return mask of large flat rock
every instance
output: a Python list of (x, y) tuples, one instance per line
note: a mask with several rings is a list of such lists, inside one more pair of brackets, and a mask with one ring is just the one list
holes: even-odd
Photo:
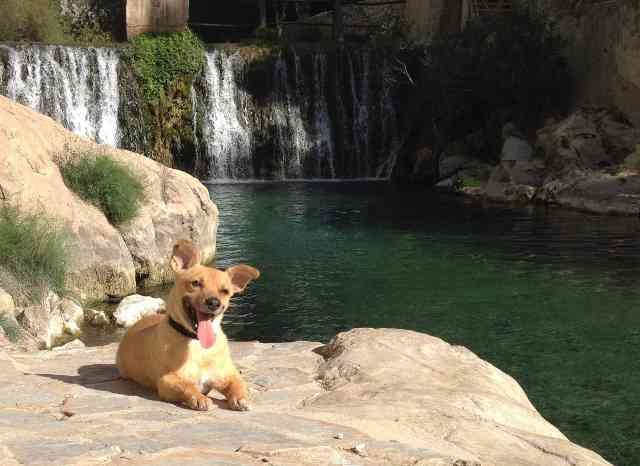
[(329, 345), (307, 342), (275, 344), (231, 343), (235, 360), (249, 382), (255, 409), (248, 413), (229, 411), (221, 400), (215, 410), (203, 414), (158, 400), (153, 393), (118, 378), (114, 362), (116, 345), (34, 353), (0, 353), (0, 455), (3, 465), (83, 465), (87, 464), (140, 465), (371, 465), (455, 466), (470, 465), (607, 465), (599, 455), (573, 444), (537, 413), (516, 381), (465, 349), (424, 334), (399, 330), (358, 329), (338, 335)]

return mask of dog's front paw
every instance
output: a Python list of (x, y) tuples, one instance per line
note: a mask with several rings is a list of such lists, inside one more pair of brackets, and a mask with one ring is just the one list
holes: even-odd
[(214, 408), (214, 404), (212, 400), (208, 397), (200, 394), (201, 395), (192, 396), (186, 403), (188, 407), (194, 410), (203, 411), (208, 411)]
[(229, 399), (228, 402), (229, 407), (233, 410), (240, 411), (249, 411), (253, 408), (252, 407), (248, 400), (244, 398), (240, 398), (242, 399)]

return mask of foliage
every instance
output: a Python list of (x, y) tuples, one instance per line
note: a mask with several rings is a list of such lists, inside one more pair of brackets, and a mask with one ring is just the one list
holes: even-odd
[(423, 96), (419, 101), (421, 109), (429, 108), (431, 113), (427, 126), (432, 133), (433, 144), (441, 150), (447, 144), (477, 130), (482, 131), (487, 142), (484, 153), (476, 154), (490, 161), (500, 153), (501, 127), (510, 120), (523, 128), (535, 127), (546, 113), (565, 110), (571, 83), (567, 64), (563, 54), (566, 43), (555, 30), (554, 24), (543, 14), (532, 8), (517, 8), (512, 14), (480, 18), (469, 23), (462, 33), (435, 38), (429, 46), (411, 51), (420, 55), (419, 66), (413, 68), (418, 78), (415, 84)]
[(5, 314), (0, 314), (0, 328), (11, 342), (16, 342), (20, 334), (20, 328), (16, 321), (7, 315)]
[(199, 39), (190, 30), (182, 32), (152, 35), (148, 34), (136, 37), (124, 55), (125, 61), (129, 63), (141, 88), (142, 109), (146, 132), (149, 135), (146, 152), (148, 156), (168, 166), (174, 166), (174, 153), (185, 153), (188, 146), (193, 143), (193, 131), (191, 123), (191, 111), (190, 92), (195, 79), (201, 72), (205, 63), (205, 50)]
[(131, 41), (131, 47), (125, 56), (132, 65), (138, 79), (143, 88), (144, 97), (148, 103), (157, 102), (164, 93), (179, 80), (190, 84), (204, 66), (204, 47), (198, 38), (189, 30), (182, 32), (152, 35), (146, 34), (138, 36)]
[(38, 215), (23, 213), (18, 209), (4, 204), (0, 210), (0, 266), (10, 272), (22, 281), (31, 285), (35, 288), (42, 284), (46, 284), (56, 292), (64, 292), (65, 278), (67, 267), (67, 256), (66, 235), (64, 230), (57, 222), (43, 214)]
[(49, 43), (62, 42), (65, 38), (64, 28), (59, 9), (59, 3), (54, 0), (4, 0), (0, 16), (0, 41), (22, 41), (45, 42)]
[(627, 169), (635, 171), (640, 172), (640, 145), (638, 145), (633, 153), (631, 154), (624, 160), (623, 167)]
[(85, 200), (98, 207), (113, 224), (121, 224), (134, 218), (137, 214), (144, 195), (144, 187), (128, 167), (105, 155), (82, 154), (79, 158), (65, 162), (61, 169), (64, 180), (67, 186)]

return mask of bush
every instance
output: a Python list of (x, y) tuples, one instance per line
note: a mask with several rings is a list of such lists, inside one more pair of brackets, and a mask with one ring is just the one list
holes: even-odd
[(67, 186), (85, 200), (99, 208), (111, 223), (118, 224), (126, 222), (132, 219), (137, 215), (144, 193), (144, 187), (129, 168), (104, 155), (95, 156), (91, 154), (83, 154), (75, 160), (66, 162), (61, 169), (64, 180)]
[(52, 0), (4, 0), (0, 15), (0, 41), (29, 41), (53, 43), (64, 41), (65, 35), (59, 9), (59, 3)]
[(168, 166), (175, 166), (174, 153), (178, 153), (188, 158), (189, 150), (193, 145), (191, 90), (194, 80), (201, 72), (205, 63), (205, 50), (199, 39), (190, 30), (178, 33), (150, 34), (141, 35), (132, 40), (131, 47), (122, 55), (133, 71), (141, 89), (140, 101), (145, 128), (145, 134), (149, 135), (145, 152), (147, 156)]
[(569, 70), (563, 54), (566, 42), (556, 31), (550, 19), (533, 8), (517, 8), (513, 13), (477, 19), (469, 23), (462, 33), (439, 37), (422, 50), (417, 85), (422, 98), (418, 107), (430, 109), (431, 114), (426, 126), (434, 131), (433, 139), (441, 146), (459, 139), (476, 130), (482, 131), (486, 144), (480, 157), (489, 160), (496, 159), (500, 152), (502, 126), (510, 120), (522, 128), (535, 128), (546, 113), (563, 112), (567, 108), (571, 85)]
[(15, 342), (18, 340), (20, 333), (20, 329), (15, 320), (4, 314), (0, 314), (0, 327), (6, 336), (11, 342)]
[(16, 208), (4, 205), (0, 209), (0, 268), (5, 269), (18, 279), (30, 285), (35, 291), (42, 283), (59, 293), (64, 291), (65, 279), (67, 268), (67, 258), (66, 235), (63, 229), (53, 220), (44, 215), (23, 214)]
[(159, 34), (146, 34), (138, 36), (131, 41), (131, 47), (126, 54), (125, 57), (131, 64), (139, 81), (142, 86), (144, 95), (148, 103), (156, 102), (171, 86), (175, 85), (177, 81), (188, 81), (189, 85), (203, 68), (205, 61), (205, 52), (202, 43), (189, 29), (183, 32)]

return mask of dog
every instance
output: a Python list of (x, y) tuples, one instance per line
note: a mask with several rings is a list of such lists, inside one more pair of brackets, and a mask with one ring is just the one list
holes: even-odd
[(227, 339), (221, 327), (221, 322), (233, 296), (243, 291), (250, 282), (260, 277), (260, 271), (245, 264), (233, 266), (224, 271), (200, 265), (200, 252), (190, 241), (180, 240), (175, 244), (169, 264), (175, 273), (175, 283), (168, 298), (166, 314), (157, 314), (145, 317), (127, 331), (118, 348), (116, 363), (122, 378), (132, 380), (156, 391), (161, 400), (183, 404), (194, 410), (207, 411), (213, 408), (214, 402), (207, 395), (213, 388), (224, 395), (230, 408), (239, 411), (250, 411), (246, 385), (232, 361)]

